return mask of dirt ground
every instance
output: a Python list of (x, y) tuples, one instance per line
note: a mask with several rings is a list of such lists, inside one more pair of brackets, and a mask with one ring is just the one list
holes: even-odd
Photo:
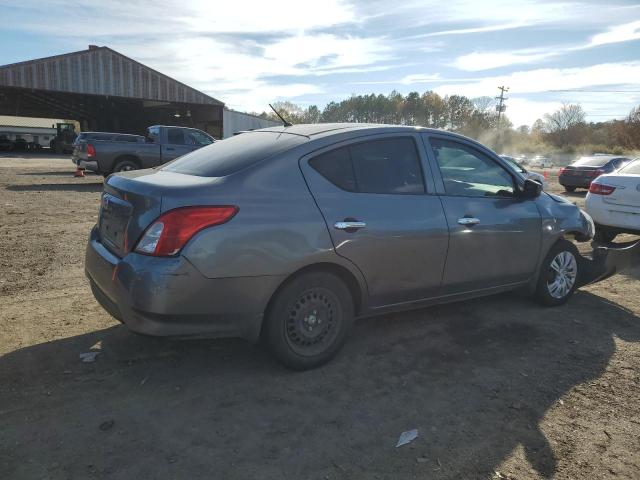
[[(346, 347), (335, 360), (318, 370), (296, 373), (284, 369), (260, 348), (238, 340), (168, 340), (133, 335), (106, 314), (93, 299), (82, 271), (87, 234), (96, 220), (102, 180), (97, 175), (75, 180), (68, 157), (16, 157), (3, 156), (0, 163), (0, 479), (234, 479), (257, 478), (290, 479), (539, 479), (640, 478), (640, 268), (580, 290), (566, 306), (543, 310), (529, 299), (510, 294), (359, 321)], [(400, 432), (417, 428), (420, 436), (410, 444), (394, 448)], [(79, 353), (100, 351), (94, 363), (81, 363)], [(585, 194), (570, 196), (580, 204)]]

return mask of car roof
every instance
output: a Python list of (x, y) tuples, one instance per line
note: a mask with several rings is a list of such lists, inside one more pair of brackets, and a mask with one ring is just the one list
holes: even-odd
[(265, 132), (270, 132), (295, 135), (306, 137), (310, 139), (322, 136), (351, 131), (355, 131), (374, 130), (378, 133), (409, 132), (430, 132), (467, 139), (465, 136), (452, 132), (436, 129), (418, 126), (379, 124), (364, 123), (319, 123), (315, 124), (299, 124), (288, 126), (274, 126), (261, 129), (252, 130), (238, 133)]
[(575, 161), (586, 160), (601, 160), (605, 162), (607, 162), (614, 159), (620, 159), (618, 158), (625, 159), (630, 157), (626, 157), (623, 155), (615, 155), (601, 154), (597, 154), (595, 155), (588, 155), (582, 156), (577, 160)]

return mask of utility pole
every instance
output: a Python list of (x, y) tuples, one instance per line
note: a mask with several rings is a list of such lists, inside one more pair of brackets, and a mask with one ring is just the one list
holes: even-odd
[(496, 105), (496, 109), (498, 113), (497, 124), (497, 129), (498, 131), (496, 148), (498, 150), (502, 149), (500, 143), (501, 138), (501, 115), (506, 109), (506, 105), (503, 103), (509, 98), (504, 96), (506, 91), (508, 93), (509, 87), (501, 86), (497, 88), (501, 91), (500, 96), (494, 98), (500, 102)]

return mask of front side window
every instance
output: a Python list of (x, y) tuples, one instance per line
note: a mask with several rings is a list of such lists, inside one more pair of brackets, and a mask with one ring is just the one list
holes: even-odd
[(193, 145), (204, 146), (213, 143), (212, 139), (208, 136), (201, 132), (196, 130), (187, 130), (183, 133), (185, 133), (185, 140), (187, 145)]
[(167, 138), (168, 144), (177, 145), (184, 145), (185, 141), (184, 137), (183, 130), (179, 128), (167, 128)]
[(514, 195), (514, 182), (510, 174), (491, 158), (476, 150), (463, 144), (453, 141), (434, 138), (430, 140), (443, 180), (445, 189), (447, 195), (464, 196), (473, 196), (510, 197)]
[(335, 149), (315, 157), (309, 161), (310, 166), (335, 185), (344, 190), (362, 193), (395, 194), (419, 194), (425, 192), (424, 183), (418, 153), (413, 139), (406, 137), (369, 141)]

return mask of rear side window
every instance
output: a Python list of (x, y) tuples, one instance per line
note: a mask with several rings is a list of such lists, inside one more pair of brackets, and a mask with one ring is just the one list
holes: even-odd
[(355, 176), (351, 161), (348, 147), (343, 147), (325, 153), (313, 158), (309, 162), (310, 166), (332, 183), (338, 187), (344, 190), (355, 192), (356, 188)]
[(424, 183), (419, 157), (413, 139), (406, 137), (364, 142), (330, 151), (313, 158), (309, 162), (310, 166), (339, 188), (344, 190), (362, 193), (397, 194), (419, 194), (425, 192)]

